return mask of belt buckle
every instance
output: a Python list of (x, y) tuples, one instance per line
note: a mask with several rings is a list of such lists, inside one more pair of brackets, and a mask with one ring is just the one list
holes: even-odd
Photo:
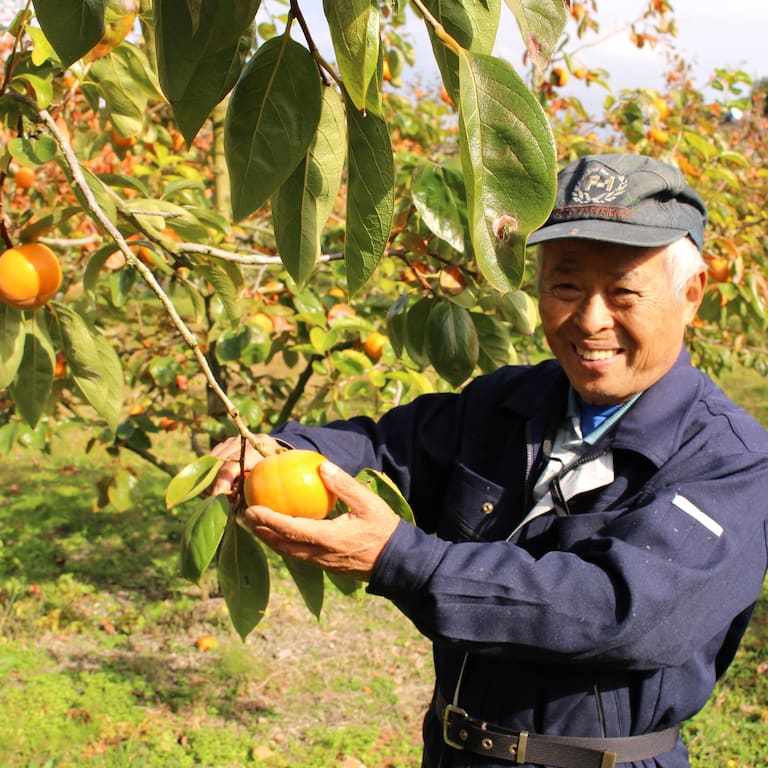
[(463, 709), (452, 704), (448, 704), (444, 707), (443, 714), (443, 739), (446, 744), (456, 749), (462, 750), (465, 748), (464, 744), (452, 740), (449, 735), (449, 720), (452, 715), (457, 715), (462, 718), (468, 718), (468, 713)]

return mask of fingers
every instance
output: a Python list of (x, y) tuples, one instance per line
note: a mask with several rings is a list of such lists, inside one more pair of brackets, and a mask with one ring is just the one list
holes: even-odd
[[(214, 495), (219, 493), (230, 494), (241, 474), (240, 467), (240, 458), (242, 451), (242, 437), (232, 437), (215, 446), (211, 451), (211, 455), (223, 461), (211, 487), (211, 491)], [(250, 471), (257, 462), (261, 460), (262, 456), (250, 443), (246, 443), (243, 464), (246, 472)], [(259, 442), (265, 449), (273, 452), (280, 445), (275, 439), (265, 434), (257, 435)]]
[(387, 508), (385, 503), (377, 495), (339, 467), (328, 461), (324, 461), (319, 468), (319, 472), (326, 487), (330, 491), (349, 507), (350, 511), (358, 514), (367, 510), (383, 506)]

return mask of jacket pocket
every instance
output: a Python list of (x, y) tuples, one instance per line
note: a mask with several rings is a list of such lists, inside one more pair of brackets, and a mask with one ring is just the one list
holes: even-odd
[[(477, 474), (457, 461), (450, 475), (450, 480), (441, 496), (441, 508), (439, 516), (438, 536), (450, 541), (473, 540), (488, 540), (494, 538), (494, 531), (498, 526), (500, 530), (504, 510), (509, 506), (505, 499), (508, 495), (503, 487)], [(504, 534), (495, 537), (500, 539)]]

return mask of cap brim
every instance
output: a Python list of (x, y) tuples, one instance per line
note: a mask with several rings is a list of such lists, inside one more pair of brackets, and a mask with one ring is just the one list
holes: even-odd
[(688, 235), (688, 231), (683, 229), (642, 226), (637, 224), (631, 225), (618, 222), (587, 219), (555, 223), (535, 231), (529, 236), (528, 244), (533, 245), (549, 241), (572, 238), (583, 239), (640, 247), (654, 247), (668, 245)]

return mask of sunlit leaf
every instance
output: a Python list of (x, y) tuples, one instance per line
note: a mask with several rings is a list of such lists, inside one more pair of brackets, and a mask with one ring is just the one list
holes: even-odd
[(8, 387), (15, 377), (23, 356), (24, 348), (25, 331), (22, 312), (9, 306), (4, 303), (0, 303), (0, 390)]
[(347, 216), (344, 254), (348, 287), (351, 295), (357, 292), (368, 280), (378, 265), (388, 242), (394, 211), (394, 168), (392, 147), (386, 122), (374, 114), (362, 114), (347, 100), (347, 109), (349, 138), (348, 153), (349, 177), (347, 199)]
[(518, 288), (522, 280), (527, 236), (546, 220), (554, 202), (556, 189), (556, 156), (554, 139), (546, 116), (539, 103), (510, 65), (498, 58), (463, 52), (460, 56), (461, 102), (459, 120), (462, 159), (473, 246), (481, 272), (493, 287), (502, 292)]
[(269, 601), (270, 585), (267, 558), (262, 548), (253, 536), (230, 518), (222, 538), (218, 561), (218, 570), (220, 586), (234, 627), (243, 641), (263, 617)]
[(138, 481), (135, 475), (125, 470), (120, 470), (112, 479), (107, 489), (107, 493), (109, 501), (116, 510), (122, 512), (126, 511), (132, 507), (134, 502), (132, 495), (132, 491), (136, 486)]
[(316, 132), (321, 112), (321, 81), (313, 58), (307, 49), (286, 35), (273, 38), (261, 45), (246, 66), (230, 97), (225, 124), (225, 148), (231, 183), (233, 216), (238, 221), (262, 206), (288, 178), (304, 156)]
[(71, 375), (81, 393), (113, 431), (117, 428), (123, 400), (123, 370), (119, 357), (112, 346), (103, 335), (82, 316), (68, 306), (51, 302), (62, 337)]
[[(432, 14), (444, 27), (446, 32), (464, 49), (478, 53), (491, 54), (496, 38), (500, 15), (501, 0), (425, 0), (425, 4)], [(429, 33), (436, 62), (440, 71), (443, 83), (454, 102), (458, 104), (459, 82), (459, 65), (456, 53), (440, 40), (429, 23), (425, 21)]]
[(561, 0), (505, 0), (507, 5), (513, 12), (517, 21), (522, 37), (532, 61), (538, 69), (542, 69), (554, 50), (566, 25), (567, 17), (566, 4)]
[(369, 101), (369, 92), (372, 80), (376, 77), (380, 53), (380, 12), (377, 0), (346, 0), (342, 2), (335, 0), (324, 0), (323, 7), (330, 31), (338, 68), (347, 93), (355, 109), (362, 112), (369, 111), (378, 112)]
[(516, 330), (526, 335), (531, 335), (537, 326), (539, 317), (537, 304), (531, 296), (523, 290), (509, 292), (499, 299), (499, 308), (503, 318), (512, 323)]
[(155, 79), (144, 52), (138, 47), (131, 45), (121, 45), (109, 54), (98, 59), (92, 63), (88, 73), (88, 81), (98, 88), (104, 107), (105, 113), (118, 133), (124, 136), (134, 136), (142, 131), (150, 97), (156, 98), (160, 95), (155, 84)]
[(220, 494), (204, 500), (189, 518), (182, 533), (180, 564), (181, 576), (197, 584), (213, 561), (224, 533), (229, 515), (229, 509), (226, 497)]
[(47, 332), (34, 317), (27, 324), (23, 355), (14, 380), (8, 388), (19, 413), (29, 426), (35, 427), (47, 406), (54, 378), (55, 353)]
[(375, 493), (387, 503), (389, 507), (403, 519), (414, 525), (415, 521), (412, 509), (395, 484), (386, 474), (372, 468), (365, 468), (356, 475), (356, 479)]
[(211, 455), (205, 455), (197, 459), (180, 470), (171, 480), (166, 490), (166, 504), (169, 509), (197, 496), (210, 485), (223, 461)]

